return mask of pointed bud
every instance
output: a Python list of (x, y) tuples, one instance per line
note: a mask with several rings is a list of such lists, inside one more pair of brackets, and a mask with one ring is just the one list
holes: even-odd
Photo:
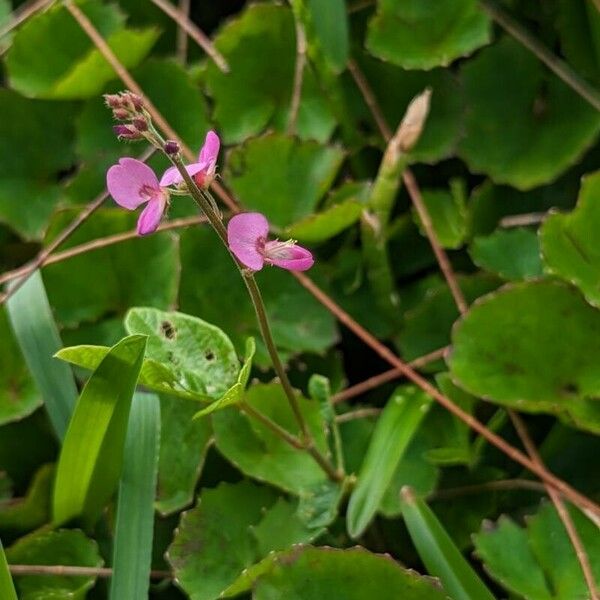
[(112, 127), (114, 132), (120, 139), (135, 140), (143, 138), (138, 131), (132, 127), (128, 125), (117, 125)]
[(138, 132), (143, 132), (148, 130), (148, 125), (146, 119), (145, 119), (141, 117), (137, 117), (132, 120), (132, 124)]
[(107, 106), (111, 108), (117, 108), (121, 107), (121, 99), (120, 95), (116, 94), (106, 94), (103, 96)]
[(116, 108), (114, 109), (113, 110), (113, 117), (117, 120), (125, 120), (129, 118), (130, 112), (123, 108)]
[(136, 111), (141, 111), (144, 107), (144, 102), (142, 98), (138, 95), (133, 93), (129, 93), (129, 98), (134, 107)]
[(407, 109), (401, 123), (395, 136), (398, 146), (403, 152), (407, 152), (411, 150), (417, 142), (423, 130), (429, 111), (430, 106), (431, 88), (426, 88), (423, 92), (412, 100)]
[(174, 155), (179, 154), (180, 150), (180, 146), (179, 145), (176, 141), (172, 140), (167, 140), (164, 145), (164, 150), (166, 154), (170, 155)]

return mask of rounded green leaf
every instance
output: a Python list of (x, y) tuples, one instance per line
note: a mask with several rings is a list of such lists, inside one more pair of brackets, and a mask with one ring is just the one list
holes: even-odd
[[(42, 11), (30, 18), (16, 34), (6, 59), (9, 80), (12, 87), (25, 95), (33, 97), (61, 99), (76, 99), (90, 97), (100, 93), (105, 83), (116, 76), (113, 70), (64, 5), (57, 5), (46, 11)], [(79, 7), (91, 21), (126, 68), (134, 67), (145, 57), (158, 37), (158, 32), (155, 28), (136, 31), (123, 29), (124, 16), (116, 6), (92, 2), (82, 2)]]
[(407, 69), (430, 69), (437, 66), (446, 66), (459, 57), (467, 55), (490, 41), (491, 29), (489, 20), (480, 9), (476, 0), (379, 0), (377, 12), (370, 22), (366, 44), (368, 49), (373, 55)]
[(595, 140), (600, 129), (600, 114), (554, 75), (549, 74), (537, 58), (513, 39), (506, 37), (480, 53), (463, 67), (462, 74), (469, 111), (466, 120), (466, 135), (459, 144), (459, 153), (473, 172), (488, 174), (496, 183), (505, 183), (524, 190), (552, 181), (576, 161)]
[[(9, 563), (16, 564), (47, 565), (67, 565), (97, 568), (102, 566), (103, 562), (96, 542), (88, 538), (80, 530), (56, 530), (32, 534), (23, 538), (5, 551)], [(28, 575), (16, 577), (15, 581), (20, 600), (39, 600), (43, 598), (78, 600), (84, 600), (88, 591), (94, 584), (95, 578), (91, 576)]]
[(540, 246), (536, 232), (526, 228), (515, 228), (513, 229), (499, 229), (487, 236), (476, 237), (469, 248), (469, 252), (475, 264), (481, 268), (508, 280), (530, 279), (540, 277), (543, 273), (542, 263), (540, 253)]
[(345, 155), (340, 148), (323, 146), (313, 141), (300, 141), (294, 137), (281, 134), (270, 134), (259, 138), (253, 139), (232, 150), (228, 157), (226, 175), (229, 184), (245, 209), (258, 211), (264, 213), (272, 224), (278, 227), (284, 227), (314, 212), (318, 202), (330, 187)]
[(577, 205), (573, 211), (567, 214), (553, 213), (545, 220), (540, 233), (540, 240), (545, 266), (555, 275), (576, 285), (582, 292), (588, 301), (595, 306), (600, 306), (600, 250), (597, 243), (597, 232), (600, 227), (600, 171), (583, 178)]
[[(214, 39), (215, 45), (230, 65), (230, 73), (223, 73), (216, 65), (209, 63), (206, 70), (205, 78), (208, 91), (215, 101), (214, 117), (218, 124), (220, 132), (227, 143), (239, 142), (264, 130), (269, 126), (281, 131), (286, 128), (292, 94), (296, 51), (293, 14), (287, 7), (265, 4), (255, 4), (248, 7), (240, 16), (226, 24)], [(306, 70), (298, 116), (298, 132), (301, 137), (325, 141), (330, 135), (335, 123), (311, 72)]]
[[(596, 352), (600, 351), (600, 312), (588, 305), (576, 290), (556, 281), (542, 281), (509, 285), (477, 302), (455, 326), (452, 335), (453, 349), (449, 357), (451, 375), (460, 386), (473, 394), (504, 405), (531, 412), (548, 412), (576, 419), (582, 427), (599, 428), (598, 414), (593, 415), (600, 393), (600, 368), (596, 359)], [(593, 412), (587, 421), (582, 415), (589, 410)]]
[(271, 569), (256, 582), (253, 598), (257, 600), (321, 600), (326, 599), (331, 600), (445, 600), (447, 596), (434, 581), (402, 567), (389, 556), (373, 554), (362, 548), (340, 549), (325, 547), (299, 547), (275, 556)]

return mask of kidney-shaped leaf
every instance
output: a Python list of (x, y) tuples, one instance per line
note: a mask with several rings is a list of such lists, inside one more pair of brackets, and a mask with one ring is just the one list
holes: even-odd
[(449, 361), (451, 374), (458, 384), (469, 392), (500, 404), (531, 412), (549, 412), (573, 419), (584, 428), (597, 429), (600, 423), (595, 407), (600, 408), (600, 367), (596, 358), (600, 348), (600, 312), (588, 305), (576, 290), (556, 281), (541, 281), (508, 285), (497, 292), (489, 294), (476, 303), (455, 326), (452, 334), (453, 348)]
[(377, 13), (370, 22), (367, 40), (367, 48), (373, 55), (407, 69), (430, 69), (437, 66), (446, 66), (459, 57), (470, 54), (479, 47), (489, 42), (491, 31), (489, 20), (479, 7), (477, 0), (438, 0), (434, 2), (425, 2), (421, 0), (379, 0)]

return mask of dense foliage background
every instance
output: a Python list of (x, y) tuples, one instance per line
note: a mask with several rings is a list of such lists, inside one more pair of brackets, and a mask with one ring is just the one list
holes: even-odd
[[(192, 23), (191, 39), (165, 1), (0, 2), (0, 282), (5, 285), (0, 312), (0, 535), (20, 598), (28, 600), (86, 598), (207, 600), (237, 595), (258, 600), (507, 598), (579, 600), (598, 597), (593, 581), (600, 582), (600, 476), (600, 312), (600, 173), (598, 169), (600, 111), (600, 7), (595, 0), (377, 0), (229, 1), (180, 3)], [(117, 207), (105, 192), (105, 170), (122, 156), (142, 157), (160, 174), (169, 162), (146, 145), (118, 142), (101, 95), (132, 87), (130, 76), (146, 96), (157, 127), (196, 154), (211, 127), (223, 138), (217, 187), (225, 217), (237, 206), (267, 214), (277, 238), (294, 238), (315, 252), (316, 263), (306, 279), (272, 267), (257, 273), (274, 335), (316, 445), (345, 475), (333, 482), (305, 450), (292, 447), (248, 411), (257, 410), (295, 436), (300, 433), (274, 372), (241, 278), (191, 198), (174, 197), (161, 232), (139, 239), (133, 230), (136, 216)], [(415, 147), (402, 147), (394, 135), (411, 99), (430, 88), (430, 112)], [(28, 565), (74, 565), (90, 571), (45, 574)], [(10, 578), (0, 550), (0, 598), (12, 598)], [(459, 417), (439, 403), (458, 407)]]

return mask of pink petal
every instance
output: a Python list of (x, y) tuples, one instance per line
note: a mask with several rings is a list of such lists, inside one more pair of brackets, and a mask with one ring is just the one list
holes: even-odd
[(214, 173), (216, 163), (220, 147), (220, 140), (215, 131), (210, 130), (206, 135), (204, 144), (200, 151), (198, 160), (200, 163), (204, 162), (207, 166), (209, 173)]
[[(149, 200), (148, 192), (155, 190), (159, 192), (160, 188), (158, 180), (151, 168), (137, 159), (125, 157), (127, 158), (121, 158), (118, 165), (114, 165), (109, 168), (106, 178), (107, 188), (110, 194), (119, 205), (127, 209), (132, 210)], [(145, 194), (140, 193), (146, 187)]]
[[(311, 252), (301, 246), (294, 244), (287, 245), (282, 248), (281, 242), (276, 241), (266, 242), (265, 251), (266, 262), (285, 269), (293, 271), (304, 271), (310, 269), (314, 263), (314, 259)], [(273, 252), (274, 248), (278, 251)]]
[(150, 200), (140, 215), (137, 224), (137, 233), (142, 236), (152, 233), (157, 229), (159, 225), (166, 206), (166, 202), (164, 197)]
[(264, 264), (264, 259), (261, 252), (261, 248), (264, 244), (269, 230), (269, 225), (267, 219), (261, 213), (242, 213), (232, 217), (228, 224), (227, 231), (229, 248), (240, 262), (245, 266), (256, 271), (261, 270)]
[[(177, 167), (173, 166), (166, 170), (160, 181), (160, 185), (164, 187), (181, 183), (183, 179)], [(186, 166), (185, 168), (189, 175), (193, 176), (206, 169), (207, 165), (202, 162), (198, 162)]]

